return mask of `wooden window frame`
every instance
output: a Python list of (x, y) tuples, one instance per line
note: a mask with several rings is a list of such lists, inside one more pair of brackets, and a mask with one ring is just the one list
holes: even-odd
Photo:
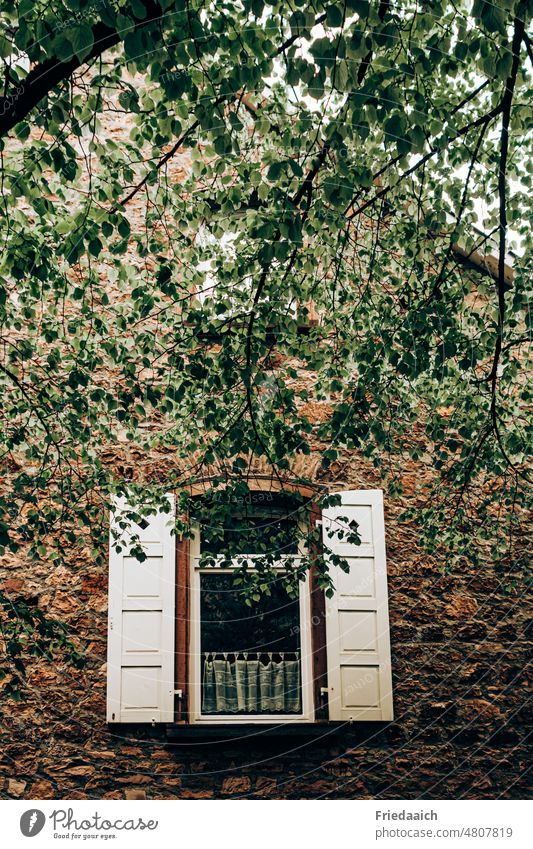
[[(204, 716), (199, 719), (192, 716), (193, 665), (191, 659), (195, 641), (192, 634), (191, 621), (191, 603), (192, 547), (194, 540), (179, 538), (176, 544), (175, 669), (175, 724), (199, 727), (220, 726), (293, 724), (298, 725), (324, 721), (328, 719), (327, 697), (327, 667), (326, 608), (324, 591), (318, 586), (316, 572), (312, 568), (305, 584), (305, 592), (308, 615), (304, 620), (308, 631), (306, 642), (310, 660), (309, 665), (311, 702), (306, 713), (301, 715), (280, 717), (273, 715), (238, 717), (227, 715), (223, 717)], [(321, 510), (313, 499), (316, 495), (316, 489), (288, 482), (280, 486), (277, 481), (273, 484), (272, 480), (258, 479), (253, 481), (253, 491), (276, 491), (303, 495), (310, 500), (310, 523), (312, 529), (321, 523)], [(203, 486), (199, 484), (192, 492), (193, 496), (202, 494)]]
[(189, 708), (188, 704), (189, 696), (189, 674), (190, 662), (189, 658), (190, 628), (190, 590), (189, 586), (190, 540), (182, 537), (177, 540), (176, 547), (176, 580), (175, 591), (176, 595), (175, 612), (175, 689), (176, 693), (175, 712), (175, 724), (188, 724)]
[[(327, 649), (326, 626), (326, 602), (324, 590), (318, 586), (316, 569), (312, 567), (310, 578), (311, 628), (315, 721), (328, 720), (327, 679)], [(310, 522), (312, 529), (321, 525), (321, 511), (317, 504), (312, 502)], [(311, 552), (311, 557), (316, 556), (319, 551)]]
[[(248, 725), (313, 722), (314, 708), (313, 675), (311, 637), (311, 609), (310, 605), (309, 578), (300, 584), (299, 610), (300, 614), (299, 623), (300, 635), (302, 711), (300, 714), (250, 714), (245, 715), (229, 714), (201, 714), (201, 663), (200, 640), (201, 629), (200, 610), (200, 575), (212, 571), (207, 568), (201, 569), (196, 564), (200, 549), (191, 548), (191, 560), (190, 564), (191, 584), (190, 598), (191, 612), (189, 668), (189, 723), (194, 724), (210, 724), (215, 725), (244, 724)], [(231, 575), (232, 568), (220, 570)]]

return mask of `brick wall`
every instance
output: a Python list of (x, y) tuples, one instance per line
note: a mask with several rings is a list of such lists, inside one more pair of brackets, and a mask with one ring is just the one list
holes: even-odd
[[(386, 497), (386, 513), (395, 721), (387, 726), (357, 723), (332, 736), (327, 730), (315, 740), (265, 737), (261, 732), (241, 739), (202, 743), (189, 739), (167, 743), (158, 730), (109, 727), (105, 725), (105, 672), (107, 609), (107, 569), (96, 569), (88, 552), (72, 553), (71, 563), (51, 571), (47, 564), (29, 564), (10, 555), (2, 564), (0, 576), (11, 593), (35, 598), (49, 614), (65, 620), (86, 646), (89, 662), (82, 672), (43, 660), (29, 663), (27, 701), (3, 706), (0, 794), (3, 798), (392, 798), (518, 798), (526, 796), (526, 747), (527, 719), (525, 708), (526, 631), (524, 589), (516, 575), (496, 571), (489, 558), (478, 572), (465, 568), (446, 574), (445, 563), (433, 561), (417, 547), (417, 527), (398, 521), (403, 506), (420, 503), (423, 471), (413, 464), (404, 471), (405, 494), (400, 501)], [(328, 472), (328, 482), (347, 488), (381, 486), (379, 476), (353, 455)], [(305, 460), (317, 479), (318, 464)]]

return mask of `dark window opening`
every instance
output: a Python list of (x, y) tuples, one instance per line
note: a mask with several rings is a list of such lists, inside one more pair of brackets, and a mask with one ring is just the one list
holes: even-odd
[(300, 533), (299, 526), (303, 517), (302, 505), (293, 498), (289, 499), (279, 494), (257, 492), (249, 494), (249, 498), (235, 499), (231, 506), (231, 510), (224, 511), (216, 524), (209, 520), (209, 510), (199, 517), (202, 530), (202, 555), (221, 556), (230, 557), (237, 554), (284, 556), (297, 554)]
[(280, 578), (269, 585), (270, 595), (264, 595), (251, 607), (247, 605), (241, 591), (234, 586), (232, 573), (201, 574), (202, 714), (301, 714), (300, 600), (289, 597)]

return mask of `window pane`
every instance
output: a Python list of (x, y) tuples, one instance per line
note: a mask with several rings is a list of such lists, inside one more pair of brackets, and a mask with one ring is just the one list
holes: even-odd
[(279, 556), (297, 553), (297, 517), (271, 513), (261, 515), (256, 512), (252, 515), (244, 515), (235, 517), (226, 521), (227, 526), (222, 529), (214, 528), (204, 525), (202, 529), (202, 552), (206, 554), (231, 556), (237, 553), (244, 554), (272, 554)]
[(215, 556), (221, 555), (231, 557), (236, 554), (263, 554), (268, 553), (281, 556), (298, 553), (298, 528), (300, 522), (308, 523), (304, 503), (297, 498), (282, 493), (258, 492), (249, 492), (247, 498), (234, 496), (224, 517), (216, 523), (210, 523), (213, 501), (197, 502), (198, 512), (197, 519), (201, 527), (202, 553)]
[(202, 712), (210, 714), (238, 713), (251, 714), (301, 713), (299, 601), (289, 597), (280, 579), (271, 584), (271, 597), (264, 596), (251, 607), (246, 605), (238, 589), (234, 587), (232, 573), (201, 574)]

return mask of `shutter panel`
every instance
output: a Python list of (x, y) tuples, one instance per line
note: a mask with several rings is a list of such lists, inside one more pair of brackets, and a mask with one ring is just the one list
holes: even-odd
[[(327, 648), (329, 720), (353, 720), (378, 721), (393, 719), (389, 628), (383, 506), (383, 494), (381, 490), (355, 490), (339, 492), (342, 502), (339, 506), (324, 508), (323, 513), (323, 535), (324, 545), (350, 562), (350, 570), (348, 574), (331, 564), (331, 572), (335, 587), (335, 595), (330, 599), (326, 599), (326, 628)], [(339, 537), (334, 530), (346, 528), (344, 518), (357, 521), (361, 545), (354, 545)]]
[[(127, 535), (122, 531), (123, 549), (117, 553), (110, 536), (107, 717), (108, 722), (172, 722), (174, 718), (174, 619), (175, 597), (175, 536), (171, 534), (174, 524), (175, 507), (173, 495), (167, 495), (172, 507), (169, 513), (159, 512), (145, 518), (141, 526), (131, 524), (131, 533), (137, 534), (147, 559), (141, 562), (131, 555)], [(112, 528), (118, 529), (117, 520), (128, 505), (124, 499), (115, 499), (110, 518)]]

